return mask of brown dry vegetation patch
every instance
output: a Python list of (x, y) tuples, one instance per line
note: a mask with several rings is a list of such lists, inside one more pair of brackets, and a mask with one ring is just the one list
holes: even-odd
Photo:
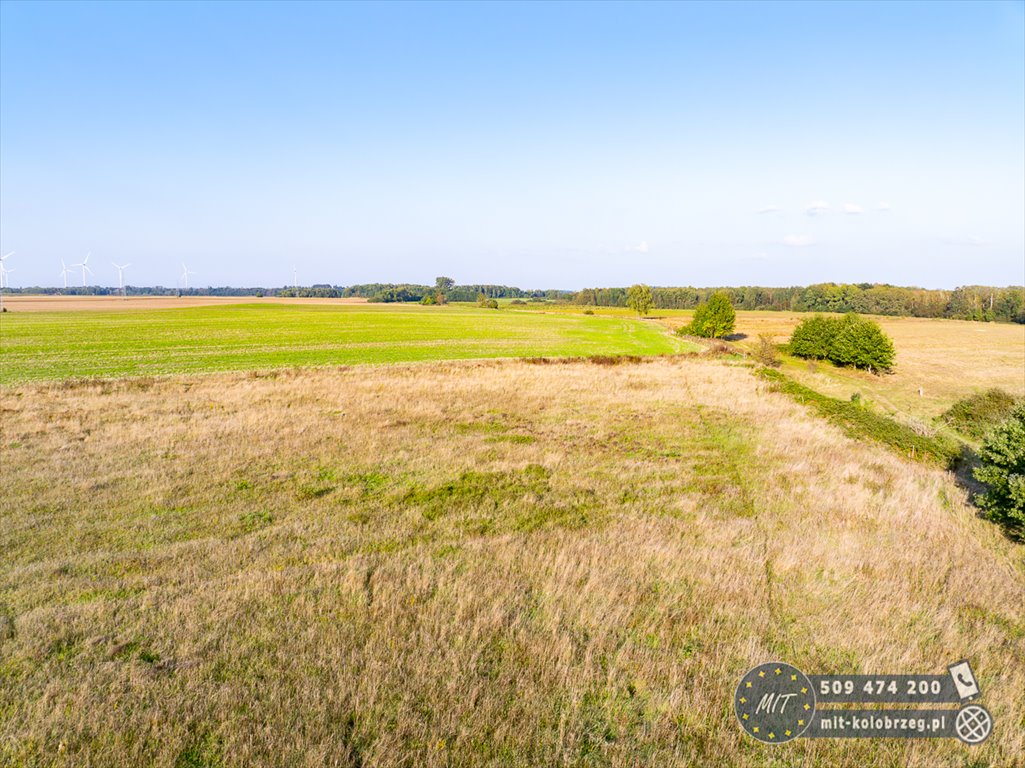
[(522, 765), (779, 765), (782, 758), (807, 766), (964, 766), (968, 751), (957, 743), (921, 741), (802, 741), (774, 751), (743, 737), (731, 711), (732, 686), (755, 663), (780, 657), (809, 672), (942, 672), (948, 662), (970, 657), (998, 727), (988, 743), (970, 753), (975, 765), (1010, 766), (1025, 750), (1025, 567), (1022, 549), (977, 518), (948, 474), (903, 461), (876, 446), (853, 442), (737, 367), (702, 359), (661, 360), (635, 364), (477, 362), (104, 382), (77, 387), (43, 386), (4, 390), (0, 512), (0, 606), (11, 636), (0, 635), (0, 761), (20, 765)]

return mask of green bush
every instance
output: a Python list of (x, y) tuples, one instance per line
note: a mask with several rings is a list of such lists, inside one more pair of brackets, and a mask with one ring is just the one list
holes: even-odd
[(864, 368), (874, 372), (891, 370), (894, 362), (895, 350), (892, 342), (875, 322), (861, 317), (855, 314), (849, 314), (842, 317), (840, 330), (834, 339), (829, 359), (837, 365)]
[(729, 297), (725, 292), (717, 292), (710, 297), (707, 303), (698, 305), (690, 324), (681, 329), (681, 333), (687, 333), (706, 338), (722, 338), (734, 330), (736, 314)]
[(500, 307), (497, 300), (488, 298), (484, 293), (479, 293), (477, 300), (477, 306), (484, 308), (497, 309)]
[(817, 314), (801, 321), (792, 334), (789, 344), (789, 350), (793, 355), (805, 358), (816, 359), (828, 359), (832, 344), (840, 329), (840, 323), (839, 319)]
[(814, 359), (826, 359), (837, 365), (863, 368), (875, 372), (892, 370), (895, 354), (893, 343), (875, 322), (852, 313), (840, 318), (833, 318), (817, 315), (803, 320), (793, 332), (789, 345), (790, 352), (796, 356)]
[(981, 440), (989, 430), (1007, 419), (1019, 400), (1009, 393), (997, 388), (993, 388), (988, 391), (974, 394), (958, 401), (940, 416), (942, 420), (961, 433), (977, 440)]
[(1025, 535), (1025, 403), (1017, 405), (1012, 411), (1009, 418), (991, 431), (985, 440), (980, 451), (981, 465), (974, 470), (975, 478), (987, 486), (986, 493), (977, 497), (977, 502), (989, 519), (1004, 525), (1019, 536)]

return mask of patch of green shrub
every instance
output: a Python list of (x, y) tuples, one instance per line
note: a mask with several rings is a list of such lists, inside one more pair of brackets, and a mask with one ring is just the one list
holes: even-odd
[(772, 369), (760, 369), (760, 375), (772, 382), (776, 391), (784, 392), (800, 403), (813, 407), (818, 413), (839, 426), (852, 437), (873, 439), (885, 444), (903, 455), (923, 462), (953, 467), (960, 457), (960, 445), (953, 440), (944, 437), (919, 434), (913, 428), (876, 413), (864, 407), (857, 401), (845, 401), (823, 395), (790, 379), (780, 372)]
[(1008, 418), (1020, 399), (998, 388), (992, 388), (986, 391), (974, 394), (958, 401), (941, 415), (941, 419), (962, 434), (980, 441), (987, 432)]
[(477, 306), (483, 308), (498, 309), (499, 307), (497, 300), (488, 298), (484, 293), (479, 293), (477, 300)]
[(894, 344), (875, 322), (852, 313), (840, 318), (834, 318), (818, 315), (805, 319), (795, 328), (789, 343), (789, 351), (796, 356), (813, 359), (826, 359), (837, 365), (866, 369), (873, 372), (883, 372), (892, 370), (895, 356)]
[(247, 533), (253, 532), (272, 524), (274, 519), (270, 512), (263, 510), (250, 510), (239, 515), (239, 525), (242, 532)]
[(988, 518), (1003, 525), (1020, 537), (1025, 536), (1025, 402), (1014, 407), (1008, 418), (989, 433), (980, 450), (981, 465), (974, 470), (974, 477), (987, 486), (986, 492), (975, 499)]
[(697, 306), (691, 323), (680, 330), (681, 333), (707, 338), (721, 338), (732, 332), (735, 326), (735, 320), (736, 314), (728, 294), (724, 292), (717, 292), (711, 296), (707, 302)]
[(456, 479), (431, 488), (414, 488), (407, 492), (402, 500), (407, 505), (419, 507), (426, 520), (434, 520), (451, 511), (484, 508), (497, 508), (501, 503), (530, 495), (541, 497), (549, 490), (550, 471), (539, 464), (530, 464), (521, 471), (487, 472), (469, 471), (463, 473)]

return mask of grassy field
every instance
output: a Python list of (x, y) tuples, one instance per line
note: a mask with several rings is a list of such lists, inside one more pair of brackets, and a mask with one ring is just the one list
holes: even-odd
[[(996, 386), (1016, 395), (1025, 395), (1025, 326), (1016, 324), (971, 322), (955, 320), (872, 316), (895, 342), (896, 366), (893, 374), (878, 376), (862, 371), (837, 368), (828, 363), (810, 363), (794, 358), (784, 358), (784, 371), (807, 386), (831, 396), (846, 399), (858, 391), (881, 412), (929, 424), (958, 399)], [(735, 332), (743, 337), (732, 344), (745, 351), (753, 348), (761, 334), (769, 335), (778, 344), (786, 342), (794, 328), (808, 314), (767, 311), (738, 311)], [(691, 310), (653, 310), (651, 318), (674, 330), (688, 324), (692, 315)], [(588, 308), (571, 305), (547, 306), (535, 309), (528, 305), (515, 308), (522, 312), (541, 311), (550, 314), (578, 314)], [(624, 308), (591, 308), (596, 317), (628, 317), (634, 314)]]
[[(696, 347), (671, 334), (690, 314), (670, 311), (641, 322), (625, 311), (553, 306), (505, 309), (271, 302), (121, 309), (108, 302), (0, 314), (0, 729), (0, 766), (62, 766), (570, 766), (1013, 766), (1025, 747), (1025, 550), (978, 517), (952, 475), (847, 436), (758, 377), (742, 359), (656, 358)], [(970, 658), (998, 727), (981, 749), (946, 741), (803, 741), (768, 749), (741, 735), (730, 706), (737, 678), (755, 663), (779, 657), (809, 672), (944, 672), (946, 663)], [(787, 359), (782, 370), (792, 378), (844, 401), (856, 390), (899, 419), (931, 419), (959, 396), (990, 386), (1025, 392), (1025, 328), (880, 317), (899, 350), (897, 373), (880, 377)], [(800, 315), (740, 311), (734, 345), (743, 350), (765, 332), (783, 341)], [(595, 361), (555, 362), (552, 357), (590, 355)], [(547, 361), (464, 359), (545, 357)]]
[(698, 348), (671, 336), (660, 326), (627, 318), (543, 315), (460, 307), (421, 307), (417, 305), (374, 305), (308, 304), (260, 303), (125, 311), (11, 312), (0, 315), (0, 384), (75, 376), (132, 376), (323, 365), (504, 357), (666, 354)]
[[(0, 764), (16, 766), (614, 766), (1011, 767), (1025, 751), (1025, 550), (976, 517), (950, 474), (899, 459), (879, 446), (852, 441), (734, 363), (696, 358), (611, 365), (479, 361), (110, 381), (25, 384), (4, 389), (0, 521)], [(779, 657), (809, 672), (938, 672), (962, 657), (970, 657), (997, 727), (986, 745), (970, 749), (950, 740), (800, 740), (781, 747), (765, 747), (742, 735), (731, 709), (733, 686), (753, 664)]]

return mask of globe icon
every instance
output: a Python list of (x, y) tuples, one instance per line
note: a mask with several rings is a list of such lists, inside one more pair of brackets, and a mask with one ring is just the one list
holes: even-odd
[(958, 738), (967, 744), (978, 744), (985, 740), (991, 733), (993, 724), (992, 717), (986, 709), (978, 705), (969, 705), (958, 711), (955, 721), (955, 731)]

